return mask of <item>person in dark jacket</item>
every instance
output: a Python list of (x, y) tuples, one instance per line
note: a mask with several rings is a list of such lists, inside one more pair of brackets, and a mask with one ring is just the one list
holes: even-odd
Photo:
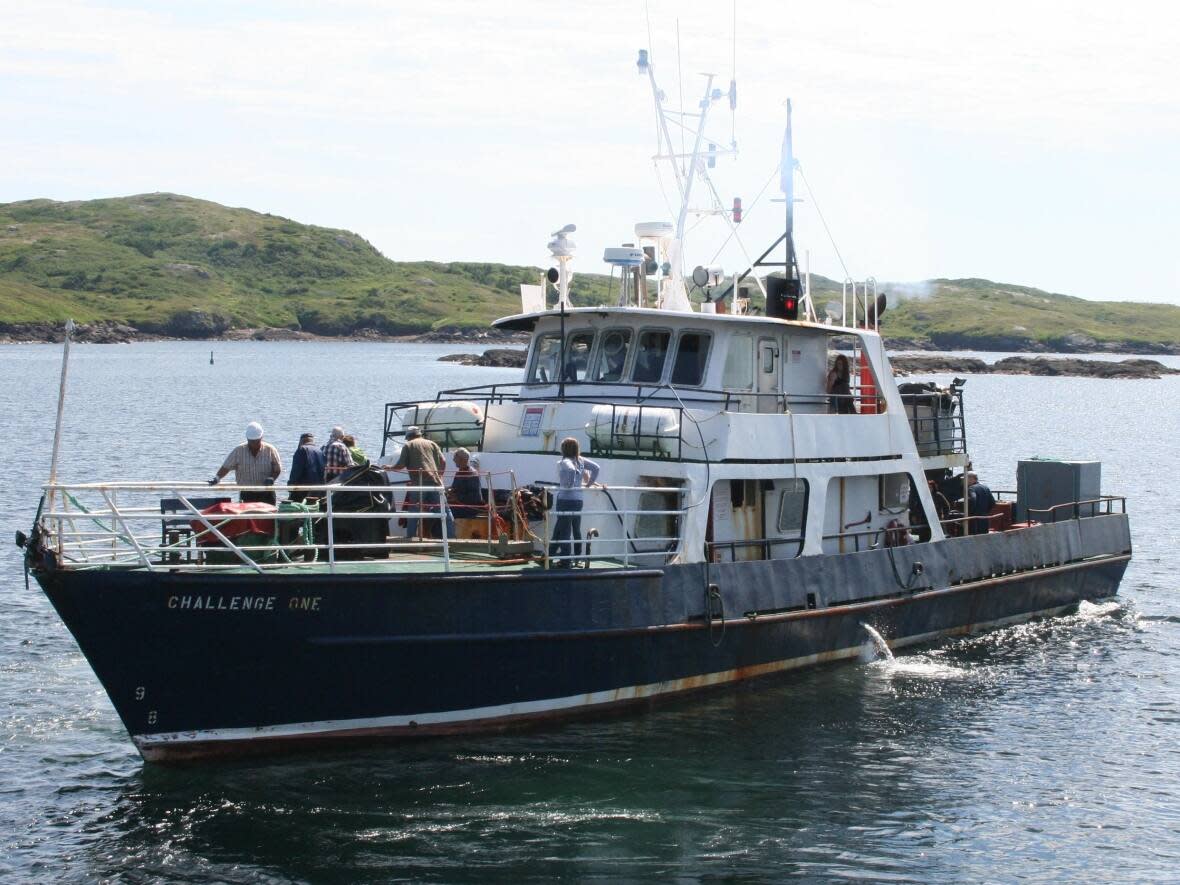
[(975, 472), (969, 472), (967, 478), (968, 485), (967, 498), (967, 515), (971, 517), (969, 530), (972, 535), (988, 533), (990, 522), (988, 518), (997, 501), (988, 486), (980, 482)]
[[(324, 481), (324, 456), (319, 447), (315, 445), (314, 433), (306, 432), (301, 435), (298, 447), (293, 456), (288, 482), (288, 486), (322, 485)], [(292, 501), (303, 502), (308, 496), (319, 497), (317, 493), (310, 493), (293, 489), (289, 494)]]

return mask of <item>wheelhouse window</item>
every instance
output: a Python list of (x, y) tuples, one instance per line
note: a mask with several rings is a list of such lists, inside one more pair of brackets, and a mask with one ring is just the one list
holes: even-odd
[(630, 329), (613, 329), (604, 333), (601, 340), (598, 357), (592, 376), (592, 380), (604, 382), (620, 382), (623, 377), (623, 373), (631, 341), (632, 334)]
[(658, 383), (662, 377), (671, 339), (671, 332), (662, 330), (644, 330), (639, 334), (637, 355), (632, 373), (631, 380), (640, 383)]
[(712, 336), (704, 332), (687, 331), (682, 333), (678, 340), (677, 351), (674, 359), (671, 377), (671, 384), (687, 386), (699, 386), (703, 381)]
[(729, 337), (725, 363), (722, 380), (722, 388), (729, 390), (733, 389), (744, 390), (752, 389), (753, 382), (753, 341), (751, 335), (734, 335)]
[(797, 536), (802, 534), (804, 526), (808, 493), (807, 481), (798, 479), (776, 480), (776, 484), (781, 490), (777, 525), (779, 533), (785, 536)]
[(532, 364), (528, 377), (528, 383), (556, 383), (558, 379), (558, 367), (560, 358), (561, 342), (560, 334), (546, 334), (539, 337), (535, 340)]
[(586, 380), (589, 373), (590, 359), (594, 338), (594, 331), (580, 331), (572, 333), (568, 336), (565, 357), (565, 367), (564, 380), (578, 382)]
[(879, 476), (879, 488), (880, 510), (891, 513), (899, 513), (908, 510), (911, 487), (910, 476), (906, 473), (892, 473)]

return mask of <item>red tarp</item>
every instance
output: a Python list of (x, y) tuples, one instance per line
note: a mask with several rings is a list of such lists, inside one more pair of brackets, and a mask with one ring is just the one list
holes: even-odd
[[(269, 519), (250, 518), (249, 514), (265, 514), (277, 512), (277, 506), (262, 502), (247, 502), (243, 503), (223, 502), (204, 509), (199, 512), (209, 517), (209, 521), (227, 538), (231, 540), (247, 533), (273, 535), (277, 520)], [(189, 523), (194, 533), (204, 533), (198, 540), (199, 545), (219, 546), (220, 542), (200, 520), (194, 520)]]

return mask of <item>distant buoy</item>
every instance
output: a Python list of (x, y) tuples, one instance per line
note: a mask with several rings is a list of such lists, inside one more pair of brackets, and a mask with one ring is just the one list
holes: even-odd
[(214, 359), (213, 352), (211, 349), (209, 362), (211, 366), (212, 365), (214, 364)]

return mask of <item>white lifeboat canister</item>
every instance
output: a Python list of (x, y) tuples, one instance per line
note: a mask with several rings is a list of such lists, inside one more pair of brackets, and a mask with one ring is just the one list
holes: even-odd
[(645, 452), (670, 457), (679, 456), (680, 417), (676, 409), (599, 405), (593, 408), (590, 421), (584, 427), (596, 450), (639, 452)]
[(420, 402), (402, 412), (402, 422), (405, 427), (415, 425), (419, 427), (423, 435), (445, 448), (464, 446), (478, 446), (482, 438), (484, 415), (482, 405), (469, 401)]

